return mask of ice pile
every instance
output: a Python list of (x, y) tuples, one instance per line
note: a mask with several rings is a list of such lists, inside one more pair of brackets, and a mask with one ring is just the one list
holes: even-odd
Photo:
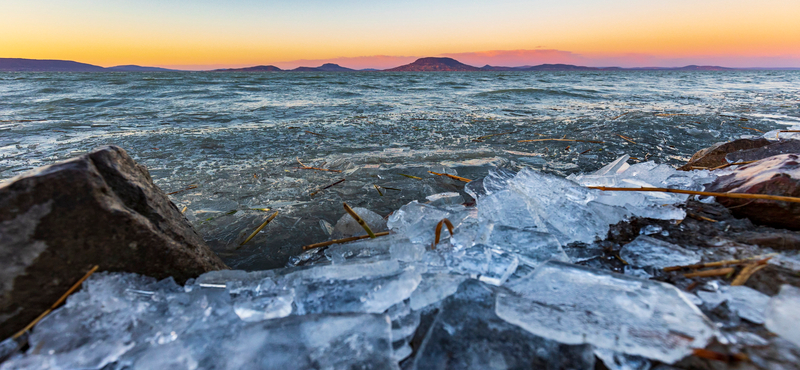
[[(292, 267), (265, 271), (219, 271), (207, 273), (178, 287), (171, 279), (160, 281), (128, 274), (95, 274), (65, 305), (37, 325), (30, 336), (30, 349), (3, 363), (1, 369), (78, 368), (163, 368), (398, 369), (401, 363), (404, 369), (507, 369), (533, 365), (538, 368), (594, 369), (595, 354), (604, 361), (675, 362), (705, 344), (716, 334), (713, 324), (678, 290), (670, 285), (573, 265), (563, 246), (574, 241), (590, 242), (605, 236), (610, 225), (631, 216), (683, 218), (683, 211), (670, 205), (684, 198), (632, 193), (606, 193), (586, 188), (575, 182), (602, 182), (609, 185), (696, 187), (709, 177), (699, 173), (679, 174), (649, 163), (625, 167), (622, 160), (595, 174), (575, 177), (573, 181), (525, 169), (517, 173), (497, 168), (484, 179), (469, 183), (466, 190), (477, 199), (477, 207), (464, 206), (455, 192), (429, 196), (426, 204), (414, 200), (393, 213), (387, 223), (392, 235), (309, 251), (295, 258)], [(627, 248), (638, 265), (658, 265), (634, 254), (649, 250), (694, 261), (690, 251), (642, 237)], [(439, 243), (434, 244), (436, 224), (446, 217), (454, 226), (452, 236), (445, 230)], [(358, 233), (345, 219), (335, 229), (342, 234)]]

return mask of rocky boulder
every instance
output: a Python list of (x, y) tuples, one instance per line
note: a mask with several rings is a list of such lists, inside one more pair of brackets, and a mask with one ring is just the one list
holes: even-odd
[[(731, 174), (718, 177), (715, 181), (706, 187), (706, 191), (760, 194), (800, 197), (800, 154), (784, 154), (767, 158), (735, 169)], [(800, 203), (792, 203), (779, 201), (726, 198), (720, 197), (716, 201), (729, 208), (736, 218), (746, 217), (755, 223), (765, 225), (795, 230), (800, 230)]]
[(776, 155), (785, 154), (800, 153), (800, 140), (781, 140), (783, 141), (773, 142), (768, 145), (757, 148), (739, 151), (727, 154), (724, 159), (729, 163), (742, 162), (747, 162), (764, 159)]
[(79, 157), (41, 168), (6, 181), (0, 187), (0, 279), (2, 290), (0, 298), (0, 338), (6, 338), (19, 330), (45, 310), (94, 265), (100, 265), (100, 271), (133, 272), (161, 279), (173, 276), (179, 283), (205, 272), (227, 268), (204, 242), (177, 208), (153, 182), (144, 166), (137, 164), (122, 148), (109, 146)]
[(688, 171), (697, 168), (705, 168), (709, 169), (727, 164), (726, 157), (727, 154), (745, 150), (759, 148), (770, 144), (769, 140), (762, 138), (756, 139), (740, 139), (729, 142), (718, 143), (708, 148), (703, 149), (694, 154), (688, 163), (677, 169)]

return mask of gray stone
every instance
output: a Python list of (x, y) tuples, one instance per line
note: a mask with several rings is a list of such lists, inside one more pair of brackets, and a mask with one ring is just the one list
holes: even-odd
[(205, 243), (178, 209), (160, 189), (154, 185), (145, 167), (138, 164), (120, 147), (109, 146), (100, 148), (91, 153), (32, 171), (9, 180), (0, 186), (0, 290), (0, 338), (6, 338), (22, 328), (51, 305), (94, 265), (100, 265), (100, 271), (132, 272), (159, 278), (174, 277), (179, 283), (207, 271), (227, 268)]
[[(777, 195), (781, 196), (800, 197), (800, 155), (794, 154), (782, 154), (763, 159), (756, 162), (739, 167), (730, 174), (718, 177), (715, 181), (706, 187), (706, 191)], [(746, 199), (718, 197), (717, 202), (729, 208), (734, 216), (741, 218), (746, 217), (754, 223), (773, 227), (800, 230), (800, 203), (758, 199)]]
[(730, 163), (740, 162), (746, 162), (764, 159), (773, 156), (783, 154), (800, 153), (800, 140), (784, 140), (779, 142), (775, 142), (765, 146), (753, 149), (739, 151), (727, 154), (725, 157), (726, 161)]
[(697, 167), (708, 168), (712, 168), (727, 164), (726, 157), (729, 153), (762, 147), (771, 144), (769, 140), (762, 138), (756, 139), (741, 139), (728, 142), (718, 143), (708, 148), (703, 149), (694, 154), (688, 163), (677, 169), (682, 170), (691, 170)]

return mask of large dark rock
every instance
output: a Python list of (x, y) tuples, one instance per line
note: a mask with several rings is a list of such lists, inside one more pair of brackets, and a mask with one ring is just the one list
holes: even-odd
[[(706, 191), (777, 195), (784, 196), (800, 197), (800, 155), (794, 154), (784, 154), (767, 158), (735, 169), (731, 174), (719, 177), (712, 183), (706, 187)], [(796, 230), (800, 230), (800, 203), (793, 203), (780, 201), (743, 199), (718, 197), (717, 202), (729, 208), (735, 217), (746, 217), (755, 223), (765, 225)]]
[(3, 287), (0, 302), (0, 338), (6, 338), (23, 327), (51, 305), (94, 265), (100, 265), (100, 271), (117, 271), (132, 272), (159, 278), (174, 277), (179, 283), (207, 271), (227, 268), (223, 262), (212, 252), (181, 213), (162, 191), (154, 185), (145, 167), (136, 163), (123, 149), (111, 146), (101, 148), (89, 154), (38, 169), (9, 180), (0, 187), (0, 281)]
[(777, 142), (773, 142), (768, 145), (762, 147), (730, 153), (725, 156), (725, 160), (730, 163), (740, 162), (738, 161), (746, 162), (764, 159), (776, 155), (785, 154), (800, 153), (800, 140), (785, 140)]
[(678, 169), (687, 171), (696, 168), (713, 168), (727, 164), (726, 157), (729, 153), (762, 147), (771, 144), (769, 140), (762, 138), (757, 139), (740, 139), (729, 142), (719, 143), (699, 151), (693, 155), (687, 164)]

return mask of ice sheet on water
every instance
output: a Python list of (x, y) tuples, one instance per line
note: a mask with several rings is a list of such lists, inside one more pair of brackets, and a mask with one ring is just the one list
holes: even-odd
[(647, 236), (641, 235), (629, 243), (623, 246), (620, 252), (620, 257), (631, 265), (642, 267), (647, 267), (662, 268), (672, 266), (688, 265), (700, 262), (701, 256), (697, 253), (677, 245)]
[(800, 308), (800, 289), (789, 285), (782, 285), (779, 294), (770, 299), (766, 312), (765, 325), (767, 329), (798, 346), (800, 346)]
[(551, 261), (540, 266), (531, 274), (508, 285), (513, 292), (498, 294), (496, 308), (498, 316), (537, 335), (568, 344), (588, 343), (602, 349), (673, 363), (691, 353), (691, 348), (702, 348), (715, 333), (714, 325), (675, 287), (664, 283), (638, 279), (608, 272), (555, 261)]
[(444, 301), (440, 311), (424, 339), (412, 366), (414, 370), (433, 369), (518, 369), (525, 368), (548, 369), (594, 369), (594, 357), (590, 345), (565, 345), (536, 336), (497, 317), (494, 311), (494, 292), (493, 288), (474, 280), (468, 280), (460, 285), (457, 292)]
[(728, 308), (736, 313), (740, 317), (756, 324), (764, 324), (765, 314), (770, 298), (766, 295), (751, 288), (744, 286), (721, 286), (717, 291), (705, 291), (701, 290), (696, 293), (709, 309), (714, 309), (726, 301)]

